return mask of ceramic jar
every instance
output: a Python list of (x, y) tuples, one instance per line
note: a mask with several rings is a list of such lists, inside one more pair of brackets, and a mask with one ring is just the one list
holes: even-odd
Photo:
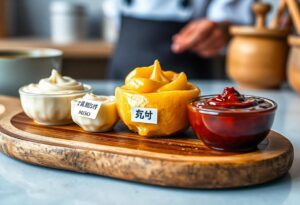
[(86, 27), (87, 29), (86, 20), (86, 14), (84, 6), (70, 1), (63, 1), (55, 1), (51, 3), (50, 11), (51, 15), (50, 19), (51, 21), (51, 38), (53, 42), (58, 43), (63, 43), (61, 44), (75, 42), (84, 39), (86, 36)]
[(285, 79), (285, 71), (288, 48), (286, 38), (288, 33), (286, 30), (270, 29), (265, 27), (265, 15), (270, 10), (270, 6), (267, 4), (258, 3), (253, 5), (253, 9), (256, 15), (256, 27), (236, 26), (230, 27), (230, 31), (233, 36), (228, 48), (227, 65), (227, 73), (231, 79), (235, 81), (239, 86), (249, 88), (261, 89), (278, 88)]

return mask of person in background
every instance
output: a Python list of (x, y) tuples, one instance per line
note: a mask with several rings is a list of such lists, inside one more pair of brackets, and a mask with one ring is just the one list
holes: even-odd
[(132, 69), (139, 66), (151, 65), (155, 59), (159, 59), (164, 69), (171, 69), (178, 72), (183, 71), (191, 78), (213, 78), (213, 72), (211, 68), (213, 57), (220, 53), (224, 48), (229, 39), (228, 26), (231, 24), (248, 24), (252, 23), (253, 18), (251, 10), (251, 6), (254, 0), (117, 0), (121, 17), (120, 33), (114, 54), (111, 60), (109, 68), (109, 78), (124, 78), (128, 73)]

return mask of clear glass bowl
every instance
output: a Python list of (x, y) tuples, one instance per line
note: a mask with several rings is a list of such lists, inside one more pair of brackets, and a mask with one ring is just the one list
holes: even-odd
[(259, 143), (265, 139), (269, 132), (273, 123), (277, 106), (275, 102), (269, 99), (255, 96), (244, 96), (247, 97), (262, 99), (269, 104), (269, 108), (251, 109), (247, 108), (225, 109), (221, 109), (217, 107), (213, 108), (212, 106), (208, 108), (204, 106), (195, 106), (195, 101), (206, 100), (216, 96), (217, 95), (210, 95), (208, 96), (201, 96), (191, 101), (188, 105), (188, 111), (190, 124), (198, 138), (202, 140), (204, 144), (213, 149), (229, 151), (242, 151), (255, 149)]

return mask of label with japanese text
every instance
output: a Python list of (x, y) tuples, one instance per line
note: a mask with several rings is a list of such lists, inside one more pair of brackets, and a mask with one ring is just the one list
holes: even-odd
[(75, 112), (75, 115), (92, 119), (96, 119), (98, 113), (101, 107), (101, 102), (89, 100), (81, 99), (82, 100), (78, 100), (75, 106), (75, 108), (73, 112)]
[(156, 113), (158, 113), (157, 109), (153, 108), (131, 108), (131, 121), (134, 122), (139, 122), (153, 124), (157, 124), (158, 114)]

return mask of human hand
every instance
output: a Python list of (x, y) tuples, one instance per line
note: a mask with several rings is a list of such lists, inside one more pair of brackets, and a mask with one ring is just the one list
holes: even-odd
[(210, 57), (214, 56), (224, 47), (227, 42), (229, 38), (228, 29), (228, 23), (224, 22), (225, 23), (216, 23), (212, 21), (205, 19), (201, 19), (199, 20), (195, 20), (189, 23), (178, 33), (173, 37), (173, 41), (171, 49), (175, 53), (181, 53), (190, 50), (203, 57)]

